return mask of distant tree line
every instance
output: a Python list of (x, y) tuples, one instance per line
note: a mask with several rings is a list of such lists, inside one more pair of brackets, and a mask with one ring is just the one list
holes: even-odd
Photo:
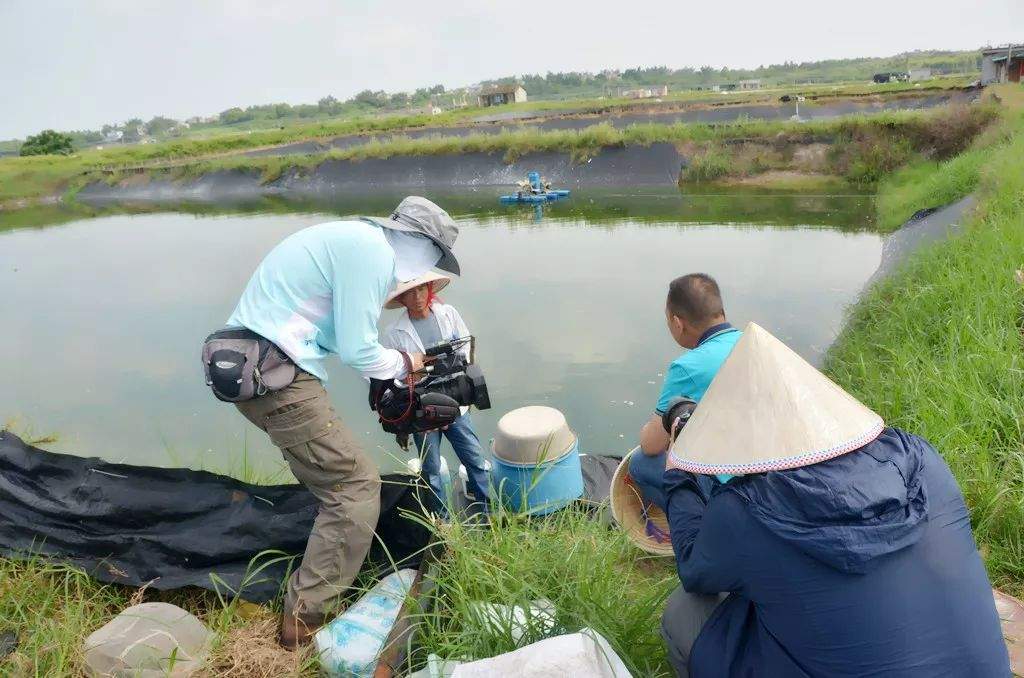
[(330, 95), (323, 97), (315, 104), (292, 105), (285, 103), (276, 103), (250, 106), (245, 108), (233, 107), (221, 112), (217, 117), (217, 123), (225, 125), (233, 125), (255, 121), (273, 121), (291, 119), (306, 119), (344, 117), (389, 110), (397, 111), (432, 105), (443, 105), (446, 92), (443, 85), (437, 85), (418, 89), (411, 93), (401, 92), (390, 94), (382, 90), (364, 90), (347, 100), (342, 101)]
[[(869, 81), (876, 72), (903, 72), (919, 68), (931, 68), (934, 74), (970, 74), (980, 71), (981, 57), (978, 51), (933, 51), (911, 52), (891, 57), (829, 60), (810, 62), (787, 62), (750, 69), (715, 68), (708, 65), (673, 69), (663, 66), (629, 68), (624, 70), (606, 70), (599, 73), (579, 72), (552, 72), (499, 78), (482, 82), (483, 86), (519, 83), (526, 89), (530, 100), (554, 100), (618, 95), (622, 90), (667, 85), (671, 92), (733, 83), (747, 79), (760, 79), (771, 85), (812, 84), (858, 80)], [(82, 130), (66, 132), (74, 149), (103, 143), (138, 142), (148, 137), (163, 138), (181, 135), (188, 129), (224, 126), (270, 126), (294, 121), (348, 117), (392, 111), (404, 111), (431, 106), (449, 109), (460, 103), (474, 104), (463, 89), (449, 91), (439, 84), (409, 92), (388, 93), (382, 90), (364, 90), (344, 101), (329, 95), (312, 104), (276, 103), (230, 108), (208, 118), (193, 118), (182, 122), (158, 115), (148, 121), (136, 117), (121, 124), (104, 125), (100, 130)], [(0, 151), (16, 143), (0, 142)], [(30, 151), (41, 146), (36, 143), (29, 147)]]
[(640, 67), (621, 70), (607, 70), (600, 73), (578, 72), (550, 72), (545, 75), (536, 74), (501, 78), (485, 81), (484, 86), (520, 82), (532, 100), (563, 99), (599, 96), (613, 96), (623, 89), (667, 85), (671, 92), (715, 85), (735, 83), (740, 80), (760, 79), (772, 85), (813, 84), (859, 80), (870, 81), (874, 73), (929, 68), (937, 75), (974, 73), (980, 71), (981, 57), (978, 51), (916, 51), (891, 57), (829, 60), (810, 62), (787, 62), (750, 69), (715, 68), (707, 65), (697, 68)]

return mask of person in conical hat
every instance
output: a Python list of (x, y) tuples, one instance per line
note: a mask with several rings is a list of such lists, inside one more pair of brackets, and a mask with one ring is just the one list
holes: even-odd
[[(458, 310), (453, 305), (443, 303), (436, 294), (450, 283), (451, 277), (430, 270), (421, 276), (401, 284), (390, 294), (384, 305), (386, 309), (403, 309), (398, 317), (382, 333), (380, 342), (383, 346), (411, 353), (421, 353), (438, 344), (471, 337), (470, 331)], [(482, 446), (473, 426), (468, 407), (463, 407), (461, 415), (443, 431), (413, 434), (416, 451), (421, 457), (421, 470), (427, 484), (433, 490), (431, 500), (432, 508), (443, 516), (447, 511), (444, 501), (444, 485), (441, 475), (441, 458), (440, 449), (442, 436), (447, 439), (467, 472), (469, 490), (475, 499), (486, 507), (488, 503), (489, 480)], [(470, 345), (467, 341), (459, 350), (466, 362), (472, 361)], [(408, 441), (399, 436), (399, 444), (405, 447)]]
[(884, 424), (881, 418), (756, 324), (751, 322), (672, 445), (664, 478), (668, 518), (681, 586), (669, 599), (663, 618), (663, 633), (672, 663), (680, 676), (874, 676), (907, 677), (1011, 675), (990, 584), (974, 542), (964, 498), (943, 458), (924, 439)]

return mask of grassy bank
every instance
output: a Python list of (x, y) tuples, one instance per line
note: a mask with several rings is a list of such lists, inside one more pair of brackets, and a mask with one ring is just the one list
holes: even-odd
[[(542, 520), (509, 515), (501, 526), (486, 531), (455, 525), (439, 528), (439, 536), (449, 552), (437, 573), (432, 612), (417, 619), (420, 640), (414, 659), (424, 661), (430, 652), (446, 658), (493, 656), (559, 632), (573, 632), (588, 626), (605, 636), (636, 677), (672, 676), (658, 630), (665, 600), (678, 583), (671, 561), (647, 556), (630, 543), (622, 530), (611, 529), (584, 510), (569, 510)], [(548, 600), (555, 610), (553, 627), (545, 630), (543, 620), (533, 619), (518, 642), (510, 619), (491, 620), (480, 613), (479, 601), (528, 608), (532, 601)]]
[[(585, 511), (568, 511), (544, 521), (508, 515), (495, 529), (485, 530), (458, 526), (434, 526), (447, 554), (437, 570), (429, 613), (416, 613), (417, 640), (411, 659), (419, 664), (432, 652), (444, 657), (487, 657), (560, 631), (574, 631), (587, 625), (603, 634), (637, 676), (671, 676), (657, 629), (664, 600), (677, 583), (670, 561), (647, 557), (632, 546), (621, 531), (611, 530)], [(275, 607), (253, 605), (199, 590), (160, 592), (99, 583), (78, 569), (41, 560), (16, 561), (0, 559), (0, 634), (14, 630), (20, 638), (16, 652), (0, 661), (0, 675), (27, 676), (83, 675), (82, 645), (86, 637), (123, 609), (143, 601), (164, 601), (180, 606), (198, 616), (214, 634), (214, 647), (206, 676), (235, 677), (319, 676), (313, 650), (292, 654), (276, 646), (277, 614)], [(540, 598), (551, 602), (555, 610), (554, 629), (531, 623), (521, 641), (515, 641), (510, 620), (489, 623), (475, 603), (484, 602), (523, 606)]]
[(907, 170), (899, 179), (901, 213), (935, 205), (978, 186), (979, 210), (967, 221), (963, 234), (914, 256), (896, 275), (875, 288), (853, 309), (846, 328), (829, 354), (826, 369), (834, 379), (879, 412), (890, 425), (903, 427), (929, 439), (946, 458), (959, 482), (971, 509), (975, 535), (994, 583), (1018, 595), (1024, 592), (1024, 358), (1022, 348), (1024, 290), (1015, 273), (1024, 263), (1024, 93), (1019, 88), (1004, 90), (1008, 114), (996, 142), (937, 165), (921, 165)]
[[(0, 159), (0, 207), (15, 200), (36, 199), (73, 192), (87, 176), (105, 169), (191, 163), (203, 159), (209, 161), (237, 155), (246, 151), (296, 142), (316, 141), (351, 135), (365, 135), (368, 141), (376, 134), (392, 135), (405, 130), (439, 127), (441, 137), (445, 127), (470, 124), (474, 118), (493, 111), (489, 109), (464, 109), (435, 116), (423, 114), (356, 118), (290, 125), (279, 128), (238, 131), (232, 130), (206, 137), (187, 137), (153, 143), (85, 150), (70, 156), (13, 157)], [(626, 100), (595, 100), (560, 102), (535, 102), (517, 105), (510, 110), (542, 116), (562, 114), (570, 110), (573, 115), (605, 114), (635, 110), (670, 110), (684, 106), (719, 105), (774, 101), (779, 93), (763, 91), (748, 93), (685, 92), (666, 102)], [(858, 85), (805, 88), (807, 96), (822, 98), (863, 95), (868, 92), (888, 97), (912, 96), (922, 91), (906, 82), (891, 85), (875, 86)], [(385, 157), (406, 152), (423, 153), (427, 147), (409, 145), (409, 139), (399, 139), (392, 143), (371, 144), (371, 148), (352, 157)], [(588, 139), (571, 141), (553, 136), (527, 143), (521, 140), (508, 143), (503, 151), (532, 146), (553, 147), (570, 152), (587, 143)], [(234, 164), (262, 166), (282, 161), (243, 159)], [(961, 84), (956, 80), (943, 80), (933, 88), (937, 90)], [(450, 147), (459, 148), (458, 142), (450, 139), (444, 144), (433, 141), (433, 148)], [(636, 137), (651, 136), (654, 132), (637, 130)], [(680, 138), (688, 135), (676, 133), (654, 135)], [(527, 129), (525, 137), (537, 137), (538, 132)], [(472, 140), (468, 146), (481, 146), (480, 140)], [(631, 143), (628, 138), (614, 143)], [(590, 145), (589, 151), (602, 147)]]
[[(830, 175), (867, 185), (912, 158), (928, 155), (941, 158), (960, 150), (998, 114), (991, 106), (955, 106), (924, 112), (889, 112), (796, 124), (786, 121), (744, 121), (721, 125), (691, 124), (639, 124), (620, 129), (604, 123), (577, 130), (540, 131), (530, 127), (498, 133), (457, 136), (397, 137), (324, 153), (303, 156), (221, 157), (148, 170), (150, 176), (173, 180), (184, 180), (219, 171), (237, 170), (258, 172), (265, 183), (286, 174), (305, 174), (325, 162), (382, 159), (398, 156), (454, 155), (480, 153), (499, 156), (507, 163), (532, 153), (562, 153), (581, 163), (606, 149), (666, 143), (676, 145), (691, 162), (682, 178), (692, 181), (710, 181), (733, 177), (748, 177), (792, 168), (809, 175)], [(113, 183), (137, 176), (133, 173), (103, 175), (103, 179)], [(99, 174), (82, 178), (95, 181)]]
[(984, 170), (989, 164), (994, 154), (1001, 154), (1019, 135), (1024, 134), (1024, 124), (1015, 113), (1020, 107), (1021, 94), (1012, 90), (1004, 90), (1006, 114), (1001, 122), (977, 137), (966, 150), (945, 162), (934, 159), (920, 159), (901, 168), (880, 183), (877, 196), (878, 222), (883, 229), (894, 229), (904, 222), (918, 209), (947, 204), (967, 195), (978, 188)]
[[(821, 125), (816, 129), (812, 123), (787, 126), (773, 135), (766, 129), (764, 133), (694, 140), (683, 147), (684, 155), (691, 160), (682, 173), (681, 181), (690, 183), (715, 182), (775, 184), (774, 177), (790, 183), (821, 184), (825, 177), (838, 178), (862, 188), (873, 188), (878, 182), (909, 163), (940, 162), (961, 152), (999, 116), (997, 105), (966, 106), (957, 104), (920, 115), (868, 116)], [(802, 174), (807, 181), (797, 181)]]

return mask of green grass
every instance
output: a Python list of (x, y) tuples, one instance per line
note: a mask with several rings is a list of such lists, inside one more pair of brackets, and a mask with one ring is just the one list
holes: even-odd
[[(658, 631), (666, 597), (679, 584), (670, 559), (647, 557), (628, 541), (623, 531), (609, 528), (584, 510), (567, 510), (540, 520), (503, 513), (500, 526), (489, 529), (476, 529), (457, 524), (435, 528), (448, 556), (437, 567), (431, 613), (418, 617), (419, 645), (413, 660), (424, 661), (430, 652), (444, 658), (489, 657), (560, 632), (574, 632), (587, 626), (604, 635), (635, 676), (655, 677), (672, 675), (666, 660), (665, 649)], [(477, 605), (480, 601), (527, 608), (531, 601), (549, 600), (555, 611), (555, 629), (545, 630), (543, 620), (533, 619), (519, 642), (515, 641), (510, 617), (490, 622)]]
[[(952, 181), (969, 170), (980, 171), (980, 204), (977, 213), (969, 219), (963, 234), (913, 256), (898, 273), (870, 291), (853, 310), (843, 333), (829, 354), (825, 368), (832, 378), (881, 414), (890, 423), (928, 438), (947, 459), (971, 509), (975, 535), (994, 583), (1019, 595), (1024, 589), (1024, 361), (1021, 337), (1024, 291), (1014, 272), (1024, 266), (1024, 117), (1017, 106), (1007, 122), (1013, 139), (986, 150), (982, 161), (971, 152), (936, 167), (915, 168), (904, 174), (904, 212), (942, 202), (932, 191), (939, 185), (949, 191), (945, 197), (955, 197), (974, 181)], [(918, 178), (918, 186), (909, 183), (910, 177)]]
[(717, 147), (708, 149), (702, 153), (694, 156), (682, 174), (682, 178), (687, 181), (713, 181), (732, 174), (734, 170), (730, 155), (723, 149)]
[[(974, 191), (980, 183), (983, 170), (987, 166), (993, 154), (1003, 152), (1016, 136), (1024, 132), (1024, 123), (1011, 113), (1003, 123), (979, 136), (968, 149), (945, 162), (923, 159), (911, 163), (895, 172), (880, 183), (876, 202), (879, 228), (886, 231), (895, 230), (918, 209), (944, 205), (955, 201)], [(1015, 105), (1013, 94), (1010, 90), (1008, 104)]]
[(922, 206), (934, 207), (944, 205), (955, 201), (967, 195), (976, 189), (980, 178), (980, 171), (987, 159), (985, 149), (975, 149), (964, 153), (945, 163), (923, 160), (911, 164), (897, 171), (881, 185), (876, 200), (879, 229), (887, 232), (895, 230)]
[(0, 675), (22, 677), (85, 676), (83, 646), (88, 635), (108, 622), (120, 611), (139, 602), (162, 601), (177, 605), (196, 615), (215, 634), (207, 676), (235, 676), (318, 675), (315, 656), (308, 652), (298, 655), (278, 650), (274, 645), (276, 618), (271, 609), (219, 596), (213, 592), (191, 589), (163, 592), (100, 583), (76, 568), (36, 558), (13, 560), (0, 558), (0, 632), (13, 631), (19, 635), (15, 653), (0, 659)]

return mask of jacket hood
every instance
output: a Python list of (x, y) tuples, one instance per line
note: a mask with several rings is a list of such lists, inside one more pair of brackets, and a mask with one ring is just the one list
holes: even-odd
[(739, 493), (749, 505), (755, 518), (771, 532), (813, 558), (837, 570), (853, 573), (867, 573), (878, 558), (913, 545), (923, 534), (928, 516), (928, 503), (923, 478), (923, 441), (902, 431), (887, 427), (876, 440), (854, 451), (824, 462), (791, 470), (765, 473), (734, 480), (721, 488)]

